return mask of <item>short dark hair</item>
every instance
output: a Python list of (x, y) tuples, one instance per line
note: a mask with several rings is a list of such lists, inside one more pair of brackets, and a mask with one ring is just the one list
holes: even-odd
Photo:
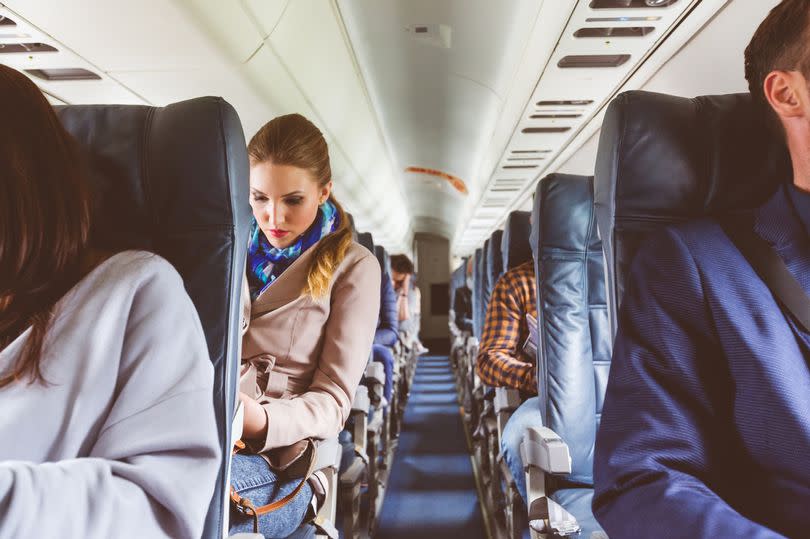
[(774, 70), (793, 71), (801, 71), (806, 78), (810, 79), (810, 48), (807, 41), (810, 36), (810, 0), (784, 0), (773, 8), (765, 19), (759, 26), (745, 50), (745, 75), (754, 104), (771, 119), (775, 125), (781, 127), (775, 114), (771, 109), (764, 93), (764, 81), (768, 74)]
[(392, 270), (399, 273), (410, 274), (414, 274), (414, 266), (410, 259), (406, 255), (402, 254), (397, 254), (390, 257), (391, 266)]

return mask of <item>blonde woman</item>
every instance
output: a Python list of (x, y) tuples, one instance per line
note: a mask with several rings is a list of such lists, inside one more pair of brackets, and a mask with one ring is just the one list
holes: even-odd
[[(302, 115), (294, 114), (276, 118), (264, 126), (249, 143), (250, 171), (250, 197), (254, 218), (249, 247), (244, 303), (248, 325), (243, 341), (243, 368), (241, 400), (245, 409), (243, 436), (249, 451), (233, 456), (233, 485), (237, 494), (258, 506), (278, 501), (293, 492), (300, 479), (275, 472), (267, 465), (280, 455), (288, 459), (291, 447), (308, 438), (323, 439), (337, 436), (349, 415), (351, 402), (368, 360), (377, 324), (380, 298), (380, 266), (373, 254), (353, 241), (348, 217), (332, 195), (332, 179), (327, 145), (320, 131)], [(304, 522), (314, 492), (308, 484), (286, 506), (258, 518), (258, 531), (269, 538), (286, 537)], [(231, 532), (252, 530), (255, 522), (251, 515), (233, 510)]]

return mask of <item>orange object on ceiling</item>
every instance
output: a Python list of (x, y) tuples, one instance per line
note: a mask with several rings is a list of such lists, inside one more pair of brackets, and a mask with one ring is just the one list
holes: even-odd
[(468, 190), (464, 181), (457, 177), (439, 170), (421, 167), (409, 166), (404, 170), (407, 172), (424, 174), (434, 176), (448, 181), (456, 190), (465, 195), (468, 195)]

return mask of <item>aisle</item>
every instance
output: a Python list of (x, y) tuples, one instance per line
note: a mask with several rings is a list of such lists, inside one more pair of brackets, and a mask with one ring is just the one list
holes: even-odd
[(452, 371), (447, 356), (422, 356), (418, 364), (390, 477), (376, 537), (380, 539), (451, 538), (484, 539), (486, 535), (469, 453), (460, 415)]

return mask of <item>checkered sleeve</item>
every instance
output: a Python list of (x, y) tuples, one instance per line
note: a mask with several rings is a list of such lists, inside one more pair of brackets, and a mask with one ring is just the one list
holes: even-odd
[(483, 382), (489, 386), (514, 388), (530, 393), (536, 393), (537, 387), (534, 363), (529, 361), (521, 351), (525, 334), (525, 313), (534, 311), (529, 304), (532, 295), (529, 287), (534, 287), (534, 282), (526, 270), (507, 273), (498, 281), (491, 296), (477, 358), (477, 372)]

